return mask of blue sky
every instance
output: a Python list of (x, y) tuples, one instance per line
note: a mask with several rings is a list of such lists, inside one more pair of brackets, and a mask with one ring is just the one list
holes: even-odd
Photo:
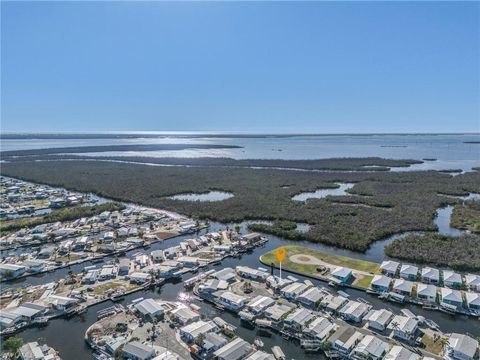
[(284, 2), (210, 3), (188, 2), (2, 2), (1, 27), (1, 101), (2, 131), (21, 131), (198, 130), (274, 132), (446, 132), (480, 131), (480, 75), (479, 4), (474, 2)]

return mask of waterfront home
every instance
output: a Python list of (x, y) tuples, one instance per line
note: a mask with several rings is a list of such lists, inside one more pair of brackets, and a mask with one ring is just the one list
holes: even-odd
[(263, 313), (264, 310), (269, 307), (275, 303), (275, 302), (276, 301), (269, 297), (259, 295), (254, 298), (248, 302), (246, 306), (249, 311), (257, 315)]
[(210, 294), (219, 291), (228, 289), (228, 284), (227, 282), (223, 280), (213, 279), (209, 279), (199, 285), (198, 290), (201, 293), (206, 294)]
[(30, 322), (36, 318), (43, 316), (47, 311), (46, 307), (42, 305), (28, 302), (26, 302), (21, 304), (17, 307), (7, 309), (12, 313), (17, 314), (21, 316), (22, 321), (26, 321)]
[(21, 322), (22, 322), (22, 316), (8, 309), (4, 309), (0, 310), (0, 330), (2, 330), (6, 328), (12, 327)]
[(368, 322), (367, 324), (369, 328), (379, 331), (384, 331), (387, 327), (393, 317), (393, 313), (392, 312), (385, 309), (380, 309), (378, 310), (374, 310), (369, 313), (368, 318), (367, 317)]
[(155, 250), (150, 253), (150, 254), (154, 262), (161, 262), (165, 260), (164, 252), (161, 250)]
[(441, 288), (441, 304), (444, 304), (453, 306), (457, 307), (461, 307), (463, 303), (461, 292), (457, 290), (446, 288)]
[(331, 276), (339, 281), (344, 284), (348, 283), (353, 276), (352, 269), (351, 269), (344, 267), (337, 267), (332, 271), (331, 272)]
[(199, 259), (195, 257), (187, 256), (181, 256), (183, 257), (179, 257), (177, 260), (182, 266), (190, 268), (194, 268), (198, 266), (199, 264)]
[(417, 297), (423, 301), (432, 302), (432, 303), (436, 302), (437, 294), (437, 288), (436, 286), (432, 284), (428, 284), (418, 283), (417, 286)]
[(257, 243), (257, 242), (262, 240), (261, 234), (257, 233), (247, 233), (249, 234), (242, 235), (241, 239), (246, 241), (251, 244)]
[(25, 260), (22, 264), (23, 267), (24, 265), (27, 269), (27, 272), (31, 273), (35, 273), (43, 271), (45, 268), (45, 262), (31, 259), (32, 260)]
[(219, 280), (223, 280), (227, 282), (228, 283), (232, 283), (236, 281), (236, 276), (235, 272), (232, 268), (228, 267), (215, 272), (211, 276)]
[(122, 275), (128, 275), (128, 274), (130, 270), (130, 259), (126, 258), (120, 258), (119, 261), (118, 271), (118, 275), (124, 276)]
[(311, 311), (304, 308), (297, 308), (296, 310), (291, 313), (286, 317), (284, 321), (285, 325), (294, 329), (298, 331), (302, 331), (304, 327), (308, 325), (308, 323), (314, 319), (314, 315)]
[(47, 345), (41, 345), (37, 342), (30, 342), (21, 346), (19, 350), (19, 359), (24, 360), (60, 360), (60, 358), (57, 354), (55, 350)]
[(306, 284), (298, 282), (295, 282), (288, 285), (281, 289), (281, 293), (283, 297), (289, 300), (294, 300), (302, 293), (309, 288)]
[(193, 322), (179, 329), (179, 332), (181, 336), (187, 343), (194, 342), (201, 334), (204, 335), (211, 332), (216, 332), (218, 329), (217, 325), (212, 321), (208, 321), (198, 320), (200, 321)]
[(115, 278), (117, 274), (117, 270), (115, 266), (113, 265), (104, 265), (101, 269), (98, 278), (99, 281), (104, 281)]
[(265, 317), (270, 320), (277, 323), (280, 322), (283, 317), (294, 309), (296, 307), (292, 304), (274, 304), (274, 305), (266, 309), (265, 308), (264, 315)]
[(445, 347), (446, 353), (445, 359), (465, 360), (469, 360), (478, 359), (478, 352), (479, 342), (473, 338), (465, 334), (451, 333), (448, 339), (448, 342)]
[(372, 280), (370, 286), (372, 290), (379, 292), (387, 292), (389, 291), (392, 280), (390, 277), (383, 275), (375, 275)]
[(287, 285), (292, 283), (293, 281), (287, 278), (278, 278), (280, 277), (273, 275), (271, 275), (267, 277), (266, 282), (267, 286), (275, 290), (281, 289)]
[(148, 360), (153, 359), (156, 355), (155, 349), (149, 345), (145, 345), (137, 341), (133, 341), (128, 343), (123, 347), (122, 352), (123, 358), (130, 360)]
[(315, 309), (325, 295), (325, 293), (321, 291), (318, 287), (311, 287), (305, 291), (300, 295), (297, 297), (297, 301), (303, 305), (304, 306), (313, 309)]
[(312, 337), (317, 339), (323, 341), (333, 333), (336, 329), (336, 325), (331, 322), (326, 318), (321, 316), (314, 319), (308, 326), (304, 331), (306, 333)]
[(38, 259), (50, 259), (53, 254), (55, 250), (55, 247), (53, 246), (49, 246), (42, 248), (39, 252), (36, 257)]
[(23, 275), (27, 270), (26, 266), (13, 264), (6, 263), (2, 263), (1, 265), (0, 263), (0, 275), (2, 278), (11, 279), (16, 278)]
[(400, 315), (395, 315), (392, 320), (388, 326), (388, 329), (393, 330), (393, 336), (399, 339), (404, 340), (410, 340), (415, 338), (415, 334), (418, 328), (418, 321), (414, 318), (409, 317)]
[(403, 295), (410, 296), (412, 292), (413, 287), (413, 283), (410, 281), (403, 279), (395, 279), (393, 285), (393, 289), (392, 287), (393, 292)]
[(342, 296), (338, 295), (336, 295), (328, 294), (328, 295), (324, 297), (321, 301), (321, 305), (328, 311), (333, 313), (334, 312), (338, 311), (343, 305), (347, 303), (348, 299)]
[(219, 360), (238, 360), (243, 359), (247, 356), (253, 351), (253, 347), (248, 342), (238, 337), (214, 352), (214, 356)]
[(419, 355), (403, 347), (398, 345), (394, 345), (387, 354), (384, 359), (385, 360), (416, 360), (421, 359)]
[(444, 270), (443, 273), (443, 282), (444, 286), (446, 286), (450, 288), (461, 288), (462, 284), (462, 279), (460, 274), (449, 270)]
[(257, 269), (253, 269), (249, 267), (243, 266), (237, 266), (236, 269), (237, 274), (242, 277), (245, 278), (253, 280), (258, 281), (264, 282), (269, 275), (269, 273), (265, 271), (262, 271)]
[(353, 350), (351, 357), (354, 359), (362, 359), (377, 360), (383, 358), (387, 352), (390, 346), (388, 343), (383, 341), (379, 338), (375, 336), (371, 335), (366, 335), (357, 345)]
[(150, 274), (142, 272), (133, 272), (133, 273), (129, 275), (129, 278), (131, 283), (140, 284), (144, 284), (150, 280), (151, 276)]
[(114, 239), (114, 232), (110, 231), (108, 231), (104, 233), (103, 237), (103, 241), (106, 245), (107, 244), (111, 243)]
[(51, 305), (54, 308), (58, 310), (65, 311), (77, 305), (78, 301), (78, 299), (67, 297), (55, 295), (49, 295), (46, 299), (46, 303)]
[(212, 294), (215, 298), (215, 302), (223, 306), (227, 309), (236, 312), (240, 311), (244, 307), (248, 300), (247, 298), (236, 294), (230, 291), (218, 291)]
[(472, 274), (466, 274), (465, 277), (465, 285), (470, 289), (473, 291), (480, 292), (480, 275)]
[(257, 350), (245, 359), (246, 360), (275, 360), (275, 357), (272, 355), (274, 354), (269, 354), (263, 351), (259, 350)]
[(380, 270), (382, 274), (392, 277), (395, 277), (397, 272), (400, 265), (401, 264), (395, 261), (387, 260), (385, 262), (384, 260), (380, 266)]
[(440, 273), (438, 269), (429, 267), (426, 267), (421, 270), (421, 281), (428, 284), (438, 284), (440, 279)]
[(188, 307), (179, 307), (171, 311), (171, 315), (172, 319), (183, 326), (196, 321), (200, 320), (200, 314), (192, 310)]
[(351, 326), (344, 325), (339, 328), (329, 339), (330, 343), (332, 344), (331, 348), (346, 357), (347, 357), (362, 339), (364, 335)]
[(211, 354), (222, 347), (228, 343), (228, 339), (226, 337), (219, 333), (210, 332), (205, 335), (202, 342), (201, 347), (205, 353), (205, 358), (211, 358), (210, 354)]
[(467, 307), (472, 310), (479, 311), (480, 311), (480, 293), (466, 292), (465, 295)]
[(81, 281), (82, 284), (94, 284), (97, 280), (100, 273), (100, 270), (96, 269), (91, 269), (84, 275)]
[(135, 303), (133, 307), (142, 317), (146, 319), (154, 322), (164, 317), (164, 308), (157, 302), (149, 297), (149, 299), (145, 299), (139, 302)]
[(172, 247), (164, 250), (164, 258), (167, 259), (173, 260), (174, 259), (177, 257), (177, 249), (176, 247)]
[(358, 323), (362, 321), (364, 315), (369, 311), (371, 307), (365, 303), (349, 300), (342, 308), (337, 311), (344, 320), (349, 321), (357, 322)]
[(403, 264), (401, 267), (400, 271), (399, 276), (404, 279), (413, 281), (417, 280), (418, 276), (418, 267), (411, 265), (407, 264)]

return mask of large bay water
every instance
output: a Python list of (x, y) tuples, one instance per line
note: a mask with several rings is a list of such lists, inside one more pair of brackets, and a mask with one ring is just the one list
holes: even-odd
[[(104, 145), (185, 143), (192, 144), (221, 144), (242, 146), (242, 148), (226, 149), (192, 149), (176, 151), (137, 151), (88, 153), (92, 156), (106, 156), (110, 155), (121, 156), (178, 157), (229, 157), (237, 159), (315, 159), (345, 157), (378, 157), (398, 159), (436, 159), (412, 166), (407, 170), (442, 170), (461, 169), (468, 172), (473, 167), (480, 166), (480, 144), (471, 142), (480, 142), (480, 134), (450, 135), (445, 134), (415, 135), (322, 135), (300, 136), (296, 135), (284, 136), (271, 135), (265, 136), (225, 135), (221, 136), (209, 135), (163, 135), (159, 134), (158, 137), (146, 137), (141, 135), (135, 138), (96, 138), (84, 139), (80, 138), (64, 139), (59, 138), (55, 139), (1, 139), (0, 150), (14, 150), (59, 147)], [(146, 135), (152, 136), (152, 132)]]

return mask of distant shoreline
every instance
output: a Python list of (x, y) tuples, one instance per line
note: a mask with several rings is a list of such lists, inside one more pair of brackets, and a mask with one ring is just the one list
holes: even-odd
[(440, 136), (444, 135), (451, 136), (480, 136), (480, 132), (476, 132), (416, 133), (313, 133), (307, 133), (303, 132), (295, 133), (291, 132), (279, 133), (249, 132), (217, 132), (213, 131), (199, 132), (192, 131), (178, 132), (158, 132), (154, 131), (138, 132), (134, 131), (130, 132), (120, 132), (113, 131), (109, 132), (4, 132), (0, 133), (0, 139), (5, 140), (23, 140), (46, 139), (125, 139), (148, 138), (160, 138), (169, 137), (182, 138), (186, 137), (193, 138), (223, 138), (227, 137), (240, 138), (253, 138), (274, 137), (278, 138), (289, 137), (324, 137), (347, 136)]

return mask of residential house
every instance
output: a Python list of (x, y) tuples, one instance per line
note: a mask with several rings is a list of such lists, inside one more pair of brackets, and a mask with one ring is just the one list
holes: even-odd
[(306, 284), (298, 282), (295, 282), (288, 285), (281, 289), (281, 293), (283, 297), (289, 300), (295, 300), (301, 294), (306, 290), (309, 288)]
[(193, 322), (179, 329), (179, 332), (182, 338), (189, 342), (193, 342), (198, 338), (200, 334), (206, 335), (208, 333), (213, 332), (217, 332), (218, 328), (213, 321), (208, 321), (198, 320), (200, 321)]
[(257, 269), (253, 269), (249, 267), (243, 266), (236, 266), (236, 271), (238, 275), (244, 278), (251, 279), (251, 280), (264, 282), (269, 275), (269, 273), (265, 271), (262, 271)]
[(366, 335), (354, 349), (351, 358), (364, 360), (362, 359), (376, 360), (383, 359), (390, 347), (388, 343), (375, 336), (371, 335)]
[(448, 358), (458, 360), (469, 360), (478, 359), (478, 352), (479, 342), (473, 338), (465, 334), (451, 333), (448, 339), (448, 343), (446, 346), (446, 350)]
[(325, 295), (325, 293), (321, 291), (318, 287), (311, 287), (305, 291), (297, 297), (297, 301), (306, 307), (313, 309), (315, 309)]
[(348, 356), (357, 345), (362, 339), (365, 336), (354, 328), (355, 327), (345, 325), (339, 328), (329, 339), (332, 345), (332, 349), (338, 352), (344, 356)]
[(248, 300), (247, 298), (236, 294), (230, 291), (220, 291), (213, 293), (217, 303), (223, 306), (227, 309), (236, 312), (240, 311), (244, 307)]
[(163, 318), (165, 309), (157, 302), (153, 299), (149, 298), (136, 303), (133, 306), (137, 312), (138, 312), (146, 319), (154, 322)]
[(308, 324), (308, 327), (303, 331), (308, 334), (312, 337), (317, 339), (323, 342), (332, 333), (336, 330), (336, 325), (334, 324), (326, 318), (321, 316), (316, 318)]
[(295, 307), (293, 304), (289, 305), (285, 304), (274, 304), (274, 305), (266, 309), (265, 308), (264, 314), (266, 318), (276, 323), (280, 322), (285, 315), (292, 311)]
[(477, 311), (480, 311), (480, 295), (479, 293), (467, 292), (465, 293), (466, 303), (469, 309)]
[(401, 278), (408, 280), (413, 281), (417, 280), (418, 276), (418, 267), (411, 265), (407, 264), (403, 264), (401, 267), (400, 272), (399, 274)]
[(418, 321), (414, 318), (409, 317), (400, 315), (395, 315), (392, 320), (388, 326), (388, 329), (393, 330), (393, 336), (399, 339), (404, 340), (411, 340), (415, 338), (415, 334), (418, 328)]
[(403, 279), (395, 279), (394, 281), (392, 290), (397, 293), (401, 295), (403, 295), (410, 296), (412, 292), (413, 287), (413, 283), (410, 281)]
[(480, 275), (472, 274), (466, 274), (465, 277), (465, 284), (469, 289), (473, 291), (480, 292)]
[(239, 360), (243, 359), (253, 351), (253, 347), (248, 342), (238, 337), (222, 347), (213, 353), (217, 360)]
[(398, 345), (394, 345), (387, 354), (384, 359), (385, 360), (419, 360), (420, 356), (417, 354), (403, 347)]
[(1, 265), (0, 263), (0, 276), (3, 278), (7, 279), (11, 279), (16, 278), (23, 275), (27, 270), (26, 266), (13, 264), (6, 263), (2, 263)]
[(313, 313), (309, 310), (304, 308), (298, 308), (286, 317), (284, 321), (285, 325), (294, 329), (300, 331), (311, 321), (315, 318)]
[(384, 331), (387, 327), (393, 317), (393, 313), (392, 312), (385, 309), (381, 309), (377, 310), (373, 310), (369, 315), (367, 321), (368, 319), (368, 327), (375, 330), (380, 331)]
[(257, 315), (262, 314), (265, 309), (275, 304), (275, 300), (269, 297), (258, 295), (249, 302), (248, 302), (246, 306), (248, 310)]
[(339, 281), (339, 282), (344, 284), (349, 282), (352, 278), (353, 276), (352, 269), (351, 269), (344, 267), (337, 267), (332, 271), (331, 272), (331, 276)]
[(444, 270), (443, 273), (443, 282), (444, 286), (451, 288), (460, 289), (462, 285), (462, 279), (460, 274), (449, 270)]
[(196, 322), (196, 321), (200, 320), (200, 315), (196, 312), (187, 307), (178, 307), (171, 312), (171, 315), (174, 321), (184, 326), (192, 322)]
[(358, 323), (362, 321), (364, 315), (370, 310), (371, 306), (368, 305), (362, 302), (352, 301), (354, 300), (349, 300), (338, 312), (346, 321), (350, 321)]
[(395, 277), (397, 272), (400, 265), (398, 262), (389, 260), (386, 260), (385, 262), (384, 260), (380, 266), (380, 270), (382, 274), (392, 277)]
[(421, 270), (421, 281), (428, 284), (439, 284), (440, 278), (440, 273), (438, 269), (429, 267), (426, 267)]
[(437, 294), (437, 288), (436, 286), (432, 284), (428, 284), (418, 283), (417, 286), (417, 297), (421, 300), (432, 303), (436, 302)]
[(444, 304), (456, 307), (461, 307), (463, 304), (462, 296), (460, 291), (452, 289), (446, 288), (441, 288), (441, 304)]
[(149, 345), (145, 345), (137, 341), (133, 341), (124, 345), (122, 352), (123, 358), (130, 360), (148, 360), (153, 359), (156, 355), (155, 349)]
[(383, 275), (375, 275), (372, 280), (370, 286), (372, 290), (379, 292), (387, 292), (389, 291), (392, 280), (390, 277)]

